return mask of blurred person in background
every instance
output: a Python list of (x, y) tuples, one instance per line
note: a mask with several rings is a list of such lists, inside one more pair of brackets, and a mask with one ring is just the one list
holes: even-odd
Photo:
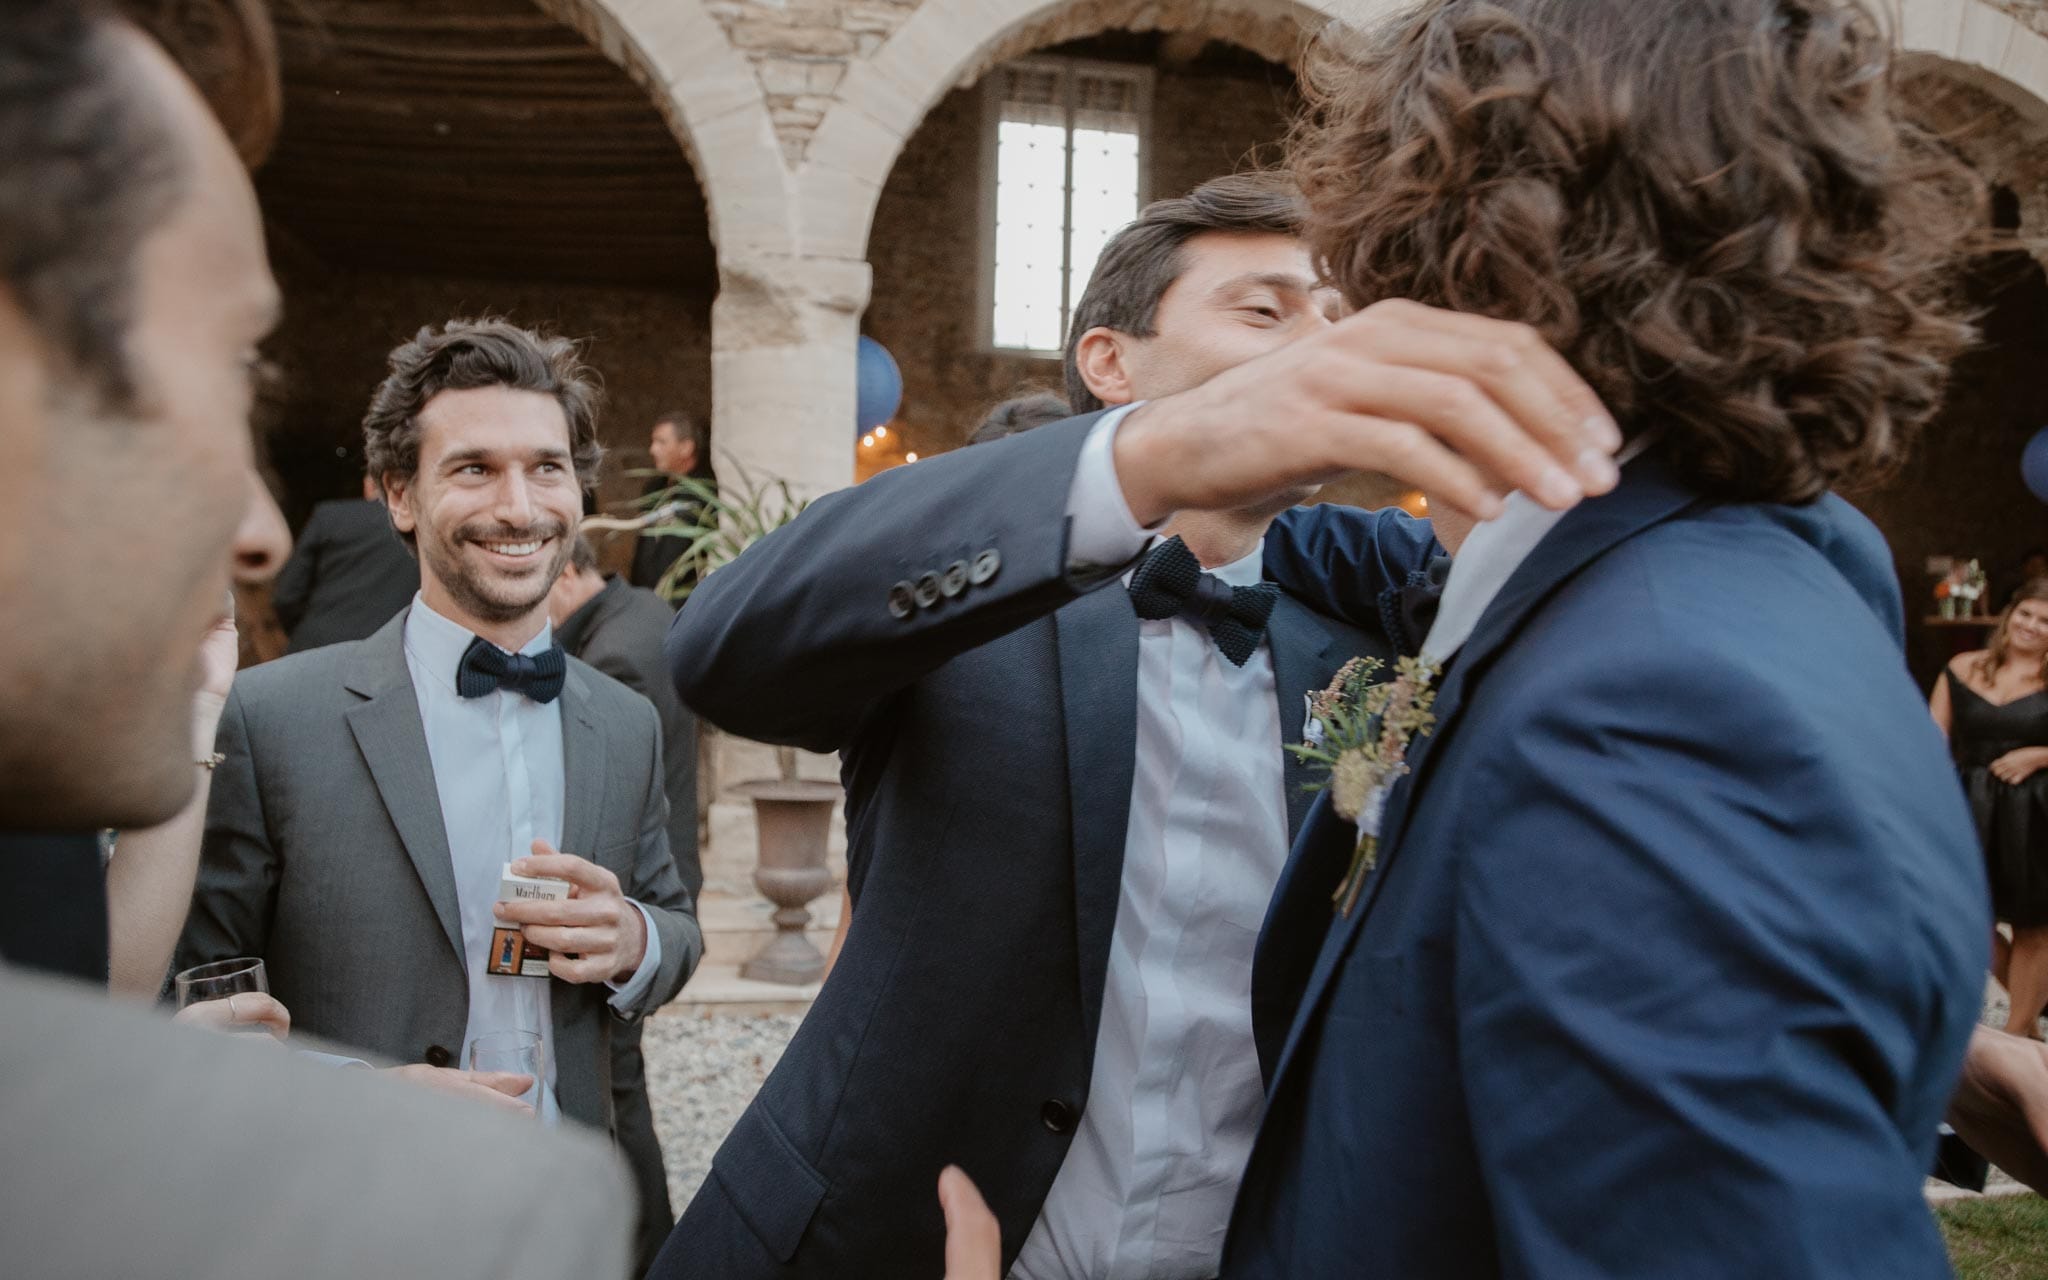
[[(643, 494), (650, 497), (668, 488), (678, 478), (691, 478), (708, 483), (713, 480), (708, 423), (701, 417), (679, 409), (660, 414), (650, 430), (649, 451), (653, 466), (659, 474), (648, 478)], [(676, 559), (689, 547), (689, 538), (642, 532), (636, 539), (627, 581), (632, 585), (655, 591)], [(681, 523), (694, 523), (702, 504), (692, 499), (684, 499), (678, 518)]]
[(1068, 418), (1074, 413), (1064, 398), (1050, 391), (1037, 391), (1006, 400), (994, 407), (966, 440), (967, 445), (982, 444)]
[(365, 476), (360, 498), (328, 500), (317, 504), (274, 585), (273, 606), (290, 639), (289, 651), (295, 653), (329, 644), (366, 638), (406, 607), (418, 588), (418, 567), (393, 528), (374, 478)]
[[(595, 550), (580, 533), (573, 541), (570, 558), (549, 596), (549, 613), (561, 648), (651, 701), (660, 720), (668, 811), (669, 847), (678, 877), (691, 898), (698, 896), (703, 878), (698, 856), (697, 729), (695, 717), (683, 705), (667, 675), (661, 646), (674, 612), (658, 594), (598, 571)], [(645, 1271), (674, 1225), (664, 1161), (647, 1092), (641, 1042), (642, 1022), (616, 1024), (612, 1033), (612, 1094), (616, 1140), (633, 1171), (641, 1201), (637, 1236), (638, 1268)]]
[(1992, 928), (1992, 972), (2011, 998), (2005, 1031), (2038, 1041), (2040, 1016), (2048, 1001), (2048, 577), (2025, 583), (1994, 629), (1985, 649), (1962, 654), (1950, 662), (1937, 681), (1930, 700), (1930, 714), (1948, 737), (1984, 850), (1991, 886), (1994, 921), (2011, 926), (2011, 941)]

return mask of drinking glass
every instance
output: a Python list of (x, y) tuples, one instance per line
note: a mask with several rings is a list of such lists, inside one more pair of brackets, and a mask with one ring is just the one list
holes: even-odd
[[(247, 993), (268, 993), (267, 973), (262, 959), (243, 957), (223, 960), (200, 965), (177, 973), (173, 980), (177, 1006), (180, 1010), (195, 1004), (228, 999), (232, 996)], [(263, 1026), (254, 1025), (235, 1030), (269, 1034)]]
[(532, 1107), (536, 1118), (540, 1112), (540, 1090), (544, 1075), (544, 1050), (540, 1033), (523, 1030), (508, 1030), (485, 1033), (475, 1038), (470, 1047), (468, 1065), (474, 1071), (519, 1073), (530, 1076), (534, 1084), (518, 1098)]

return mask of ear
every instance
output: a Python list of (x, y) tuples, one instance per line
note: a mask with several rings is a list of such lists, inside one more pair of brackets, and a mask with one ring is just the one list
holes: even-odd
[(1104, 405), (1115, 406), (1131, 403), (1135, 398), (1129, 365), (1128, 336), (1106, 327), (1099, 326), (1086, 331), (1075, 345), (1075, 362), (1083, 383)]
[(394, 527), (401, 533), (411, 533), (415, 531), (416, 520), (407, 500), (409, 495), (409, 478), (393, 471), (384, 473), (381, 479), (387, 511)]

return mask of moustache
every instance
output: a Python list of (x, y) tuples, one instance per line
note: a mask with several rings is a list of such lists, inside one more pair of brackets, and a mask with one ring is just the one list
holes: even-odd
[(503, 542), (543, 541), (562, 537), (566, 531), (566, 524), (557, 520), (543, 522), (521, 527), (495, 524), (489, 526), (477, 525), (463, 525), (456, 530), (455, 537), (458, 542), (498, 541)]

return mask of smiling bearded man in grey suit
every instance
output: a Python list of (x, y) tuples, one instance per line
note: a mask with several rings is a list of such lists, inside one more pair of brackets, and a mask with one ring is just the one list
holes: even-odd
[[(543, 1081), (534, 1100), (545, 1120), (560, 1115), (609, 1132), (611, 1023), (656, 1009), (679, 990), (701, 953), (701, 933), (669, 852), (659, 723), (649, 702), (554, 646), (546, 608), (597, 463), (594, 385), (573, 344), (489, 319), (424, 330), (396, 350), (364, 422), (369, 465), (382, 482), (395, 527), (420, 556), (422, 588), (410, 609), (368, 639), (296, 655), (242, 674), (223, 715), (198, 886), (178, 963), (260, 955), (297, 1028), (393, 1060), (458, 1089), (479, 1087), (448, 1070), (482, 1034), (525, 1029), (543, 1037)], [(494, 930), (524, 924), (528, 942), (551, 952), (547, 977), (488, 972)], [(507, 863), (516, 873), (570, 881), (567, 900), (496, 903)]]

